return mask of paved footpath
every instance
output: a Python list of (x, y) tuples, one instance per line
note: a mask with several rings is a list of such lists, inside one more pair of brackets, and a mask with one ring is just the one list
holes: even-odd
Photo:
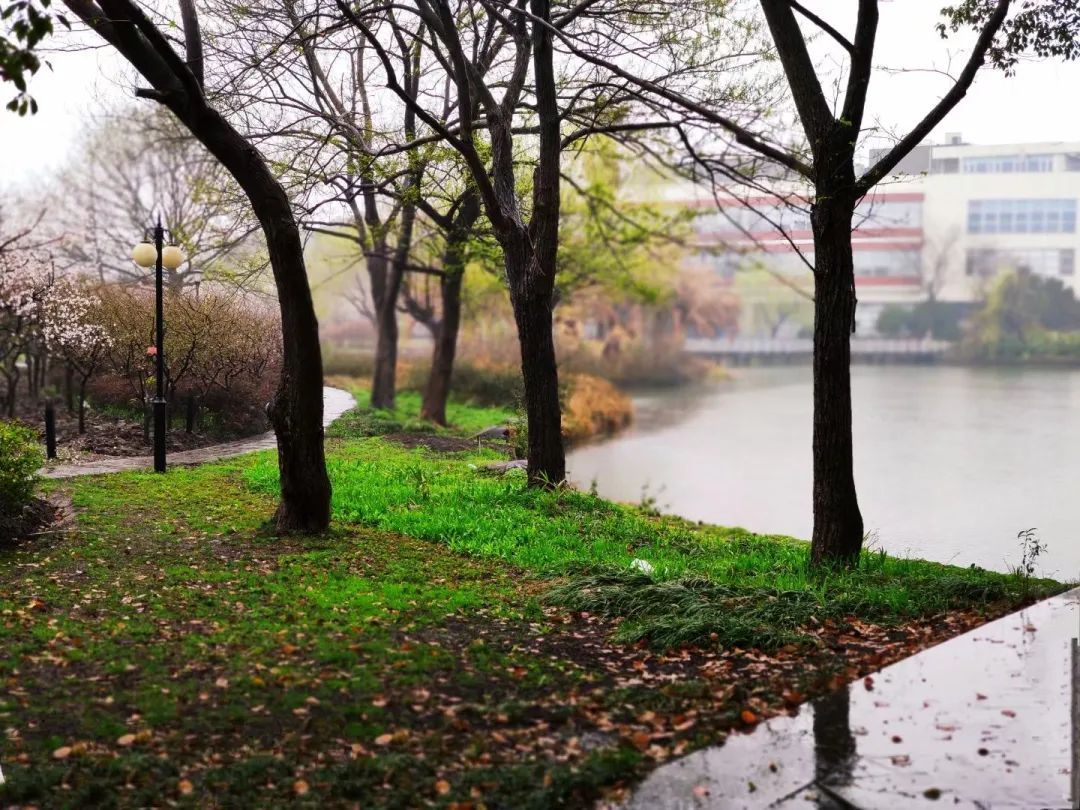
[[(168, 455), (167, 461), (169, 465), (192, 465), (215, 461), (261, 450), (276, 448), (275, 434), (271, 431), (254, 437), (186, 451), (175, 452)], [(39, 471), (43, 477), (57, 479), (138, 470), (153, 469), (153, 456), (128, 457), (99, 458), (80, 463), (48, 466)], [(341, 389), (324, 387), (324, 427), (330, 424), (356, 404), (351, 394)]]

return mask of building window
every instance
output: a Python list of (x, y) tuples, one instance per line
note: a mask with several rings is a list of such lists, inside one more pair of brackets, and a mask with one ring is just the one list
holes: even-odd
[(969, 234), (1056, 233), (1076, 233), (1077, 203), (1076, 199), (1031, 199), (1027, 200), (973, 200), (969, 202), (967, 223)]
[(855, 276), (865, 277), (921, 278), (921, 252), (917, 249), (893, 250), (857, 250), (853, 253)]
[(968, 249), (966, 257), (966, 275), (987, 278), (999, 273), (1025, 269), (1037, 275), (1048, 277), (1071, 276), (1075, 273), (1075, 249)]
[(1028, 172), (1033, 173), (1050, 172), (1054, 171), (1054, 155), (1046, 154), (1014, 155), (975, 157), (964, 158), (962, 162), (962, 170), (964, 174), (1011, 173), (1021, 173)]
[(945, 158), (941, 159), (933, 159), (931, 166), (931, 174), (952, 174), (959, 173), (960, 169), (960, 160), (957, 158)]
[(1066, 171), (1080, 171), (1080, 153), (1070, 153), (1065, 155), (1065, 167)]

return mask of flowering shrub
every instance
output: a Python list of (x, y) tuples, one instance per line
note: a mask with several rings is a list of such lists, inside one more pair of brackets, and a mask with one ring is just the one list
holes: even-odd
[(109, 341), (106, 331), (94, 320), (95, 298), (84, 285), (69, 277), (57, 276), (45, 261), (32, 253), (6, 254), (0, 254), (0, 380), (3, 384), (0, 399), (8, 416), (14, 416), (17, 387), (24, 371), (28, 372), (27, 391), (35, 398), (44, 381), (51, 361), (60, 360), (78, 381), (80, 397), (80, 416), (87, 382), (100, 366)]
[(14, 416), (16, 391), (24, 367), (28, 365), (24, 360), (41, 347), (43, 340), (41, 329), (43, 322), (42, 306), (51, 280), (47, 267), (33, 256), (0, 254), (0, 404), (8, 416)]

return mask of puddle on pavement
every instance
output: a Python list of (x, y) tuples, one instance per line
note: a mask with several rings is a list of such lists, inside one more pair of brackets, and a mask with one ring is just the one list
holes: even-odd
[(628, 810), (727, 810), (731, 808), (858, 808), (862, 810), (898, 810), (909, 807), (992, 808), (1080, 808), (1073, 764), (1080, 757), (1075, 640), (1080, 634), (1080, 588), (998, 620), (882, 670), (871, 679), (809, 703), (795, 716), (774, 718), (749, 734), (731, 735), (725, 745), (700, 751), (661, 767), (645, 780), (627, 804)]

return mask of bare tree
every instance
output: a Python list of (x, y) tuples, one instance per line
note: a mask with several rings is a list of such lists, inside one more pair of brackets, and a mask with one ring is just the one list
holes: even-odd
[(123, 108), (104, 120), (58, 178), (64, 192), (52, 208), (60, 212), (49, 225), (61, 233), (55, 244), (59, 260), (81, 273), (96, 275), (102, 280), (147, 284), (148, 274), (136, 270), (128, 255), (132, 244), (152, 225), (159, 210), (188, 257), (187, 263), (178, 270), (167, 270), (166, 287), (176, 293), (199, 277), (244, 288), (256, 286), (267, 262), (259, 227), (243, 194), (226, 169), (177, 123), (170, 112), (162, 110), (148, 117)]
[[(854, 36), (850, 38), (796, 0), (758, 0), (805, 137), (805, 147), (783, 135), (733, 118), (726, 110), (715, 110), (707, 93), (676, 86), (636, 64), (598, 57), (585, 43), (564, 36), (566, 48), (641, 89), (686, 110), (721, 134), (733, 138), (741, 147), (780, 166), (784, 181), (793, 179), (811, 186), (810, 217), (814, 238), (815, 317), (814, 338), (813, 498), (814, 520), (811, 555), (813, 563), (855, 564), (863, 542), (863, 523), (854, 484), (851, 422), (850, 335), (854, 328), (856, 300), (851, 235), (858, 203), (959, 104), (987, 59), (1009, 71), (1015, 64), (1015, 55), (1026, 50), (1069, 57), (1077, 56), (1075, 4), (1006, 0), (971, 0), (946, 11), (954, 31), (961, 25), (973, 25), (979, 34), (961, 71), (918, 124), (862, 174), (857, 172), (855, 163), (874, 63), (879, 0), (859, 0)], [(805, 25), (839, 47), (847, 59), (846, 79), (834, 100), (826, 93), (808, 46)], [(728, 181), (742, 180), (729, 170), (724, 175)]]
[(328, 527), (330, 516), (330, 485), (325, 463), (322, 423), (322, 365), (316, 316), (305, 270), (301, 235), (288, 197), (258, 150), (212, 105), (204, 87), (203, 41), (193, 0), (180, 0), (186, 61), (179, 56), (163, 32), (134, 0), (64, 0), (65, 5), (84, 23), (120, 53), (151, 86), (137, 93), (168, 107), (191, 132), (230, 172), (247, 196), (264, 233), (275, 280), (282, 323), (284, 360), (280, 384), (269, 411), (278, 441), (281, 500), (275, 517), (279, 531), (318, 532)]

